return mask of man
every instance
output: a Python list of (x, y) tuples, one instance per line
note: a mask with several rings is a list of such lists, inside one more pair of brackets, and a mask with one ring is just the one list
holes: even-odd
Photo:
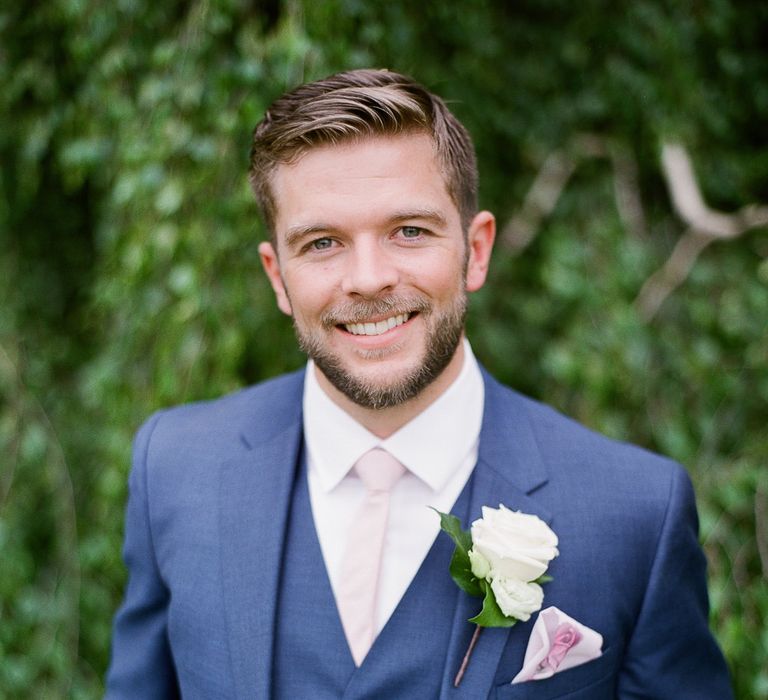
[[(272, 239), (259, 249), (280, 309), (292, 318), (300, 344), (311, 358), (307, 370), (281, 377), (223, 399), (164, 411), (149, 419), (136, 438), (126, 525), (127, 592), (116, 621), (107, 695), (111, 698), (556, 698), (729, 698), (730, 689), (723, 659), (708, 630), (704, 558), (698, 544), (695, 506), (689, 480), (680, 466), (636, 448), (609, 441), (496, 383), (478, 365), (463, 334), (467, 294), (484, 284), (495, 232), (493, 215), (476, 209), (476, 163), (470, 138), (440, 99), (402, 75), (385, 71), (351, 71), (300, 87), (276, 101), (254, 132), (250, 177)], [(603, 639), (599, 657), (543, 679), (516, 683), (538, 615), (511, 628), (484, 629), (458, 687), (453, 682), (471, 638), (481, 602), (455, 587), (448, 572), (453, 546), (430, 507), (455, 513), (466, 527), (490, 505), (541, 517), (559, 537), (559, 556), (551, 563), (544, 601)], [(369, 487), (364, 466), (374, 455), (373, 476), (393, 472), (389, 484)]]

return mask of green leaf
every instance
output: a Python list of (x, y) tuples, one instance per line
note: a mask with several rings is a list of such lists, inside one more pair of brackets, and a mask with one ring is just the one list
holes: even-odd
[(501, 627), (505, 628), (512, 627), (518, 621), (514, 618), (505, 616), (498, 605), (490, 585), (483, 581), (479, 584), (485, 591), (485, 595), (481, 612), (474, 617), (467, 620), (482, 627)]
[(469, 532), (462, 530), (460, 519), (451, 514), (443, 513), (434, 508), (432, 508), (440, 517), (440, 521), (441, 529), (449, 535), (453, 540), (458, 548), (462, 550), (466, 555), (472, 546), (472, 540)]
[(453, 579), (459, 587), (467, 593), (473, 596), (480, 597), (483, 595), (479, 580), (473, 574), (471, 568), (471, 563), (467, 553), (457, 546), (452, 557), (449, 570)]
[(468, 594), (478, 597), (483, 595), (479, 582), (473, 575), (468, 553), (472, 546), (471, 536), (469, 532), (462, 530), (460, 520), (455, 516), (432, 509), (439, 514), (441, 521), (441, 529), (451, 537), (456, 545), (449, 568), (450, 574), (457, 585)]

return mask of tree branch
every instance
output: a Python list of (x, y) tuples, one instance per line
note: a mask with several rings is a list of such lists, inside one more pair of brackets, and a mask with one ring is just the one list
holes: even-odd
[[(635, 300), (635, 305), (645, 322), (652, 320), (664, 302), (687, 278), (699, 255), (713, 241), (734, 239), (753, 228), (768, 225), (768, 206), (755, 204), (745, 206), (733, 213), (724, 213), (711, 208), (706, 204), (695, 176), (691, 160), (685, 147), (668, 141), (662, 145), (661, 165), (674, 210), (688, 227), (663, 266), (646, 280)], [(588, 158), (609, 158), (613, 168), (614, 194), (618, 213), (627, 231), (638, 238), (647, 238), (647, 226), (638, 184), (636, 163), (630, 154), (605, 138), (592, 134), (578, 134), (572, 140), (568, 148), (551, 152), (544, 161), (526, 195), (519, 211), (512, 216), (500, 233), (501, 244), (517, 254), (531, 244), (539, 232), (543, 222), (554, 210), (569, 180), (581, 162)]]
[(674, 209), (680, 218), (688, 224), (688, 229), (678, 242), (663, 267), (647, 279), (634, 302), (641, 316), (646, 322), (652, 319), (668, 296), (684, 282), (701, 252), (713, 241), (734, 239), (750, 229), (768, 224), (768, 206), (749, 204), (731, 215), (709, 208), (703, 198), (687, 150), (681, 144), (665, 143), (662, 148), (662, 168)]
[(526, 195), (519, 211), (513, 215), (501, 231), (500, 238), (502, 245), (517, 253), (526, 248), (536, 237), (544, 221), (554, 210), (573, 173), (585, 159), (606, 158), (610, 160), (613, 172), (614, 194), (617, 210), (624, 226), (631, 234), (641, 238), (646, 237), (646, 222), (637, 177), (637, 165), (631, 154), (625, 149), (601, 136), (582, 132), (574, 136), (567, 148), (553, 151), (544, 160)]
[(759, 485), (755, 495), (755, 524), (756, 542), (762, 570), (763, 577), (768, 579), (768, 534), (768, 496), (768, 492), (761, 487)]
[(576, 168), (576, 163), (566, 152), (557, 150), (553, 152), (545, 159), (524, 200), (520, 211), (512, 216), (502, 230), (500, 237), (503, 244), (513, 250), (519, 252), (528, 246), (536, 236), (544, 219), (552, 213), (568, 181)]

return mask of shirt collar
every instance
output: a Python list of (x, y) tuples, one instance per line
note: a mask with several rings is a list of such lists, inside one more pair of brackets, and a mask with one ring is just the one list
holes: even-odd
[(483, 413), (484, 387), (481, 373), (468, 341), (464, 339), (464, 362), (458, 377), (430, 406), (391, 436), (383, 440), (374, 435), (333, 402), (320, 386), (316, 378), (312, 361), (308, 363), (304, 392), (304, 433), (310, 457), (310, 466), (314, 470), (321, 488), (327, 492), (335, 488), (364, 453), (378, 446), (387, 450), (411, 472), (436, 491), (444, 486), (478, 442)]

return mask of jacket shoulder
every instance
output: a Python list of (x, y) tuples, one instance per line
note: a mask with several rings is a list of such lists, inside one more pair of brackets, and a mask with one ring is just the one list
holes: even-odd
[(645, 493), (656, 491), (655, 496), (665, 501), (674, 482), (680, 479), (688, 481), (687, 472), (679, 463), (640, 446), (605, 436), (539, 401), (527, 397), (489, 377), (486, 381), (488, 399), (485, 410), (496, 410), (504, 414), (502, 420), (511, 423), (523, 422), (532, 436), (541, 457), (548, 470), (561, 478), (582, 484), (582, 488), (588, 485), (601, 490), (610, 485), (620, 491), (632, 490), (642, 483)]
[(231, 445), (233, 440), (259, 443), (301, 421), (304, 369), (280, 376), (215, 399), (189, 403), (159, 410), (144, 423), (137, 434), (137, 442), (151, 440), (152, 452), (167, 450), (204, 453), (214, 452), (219, 445)]

